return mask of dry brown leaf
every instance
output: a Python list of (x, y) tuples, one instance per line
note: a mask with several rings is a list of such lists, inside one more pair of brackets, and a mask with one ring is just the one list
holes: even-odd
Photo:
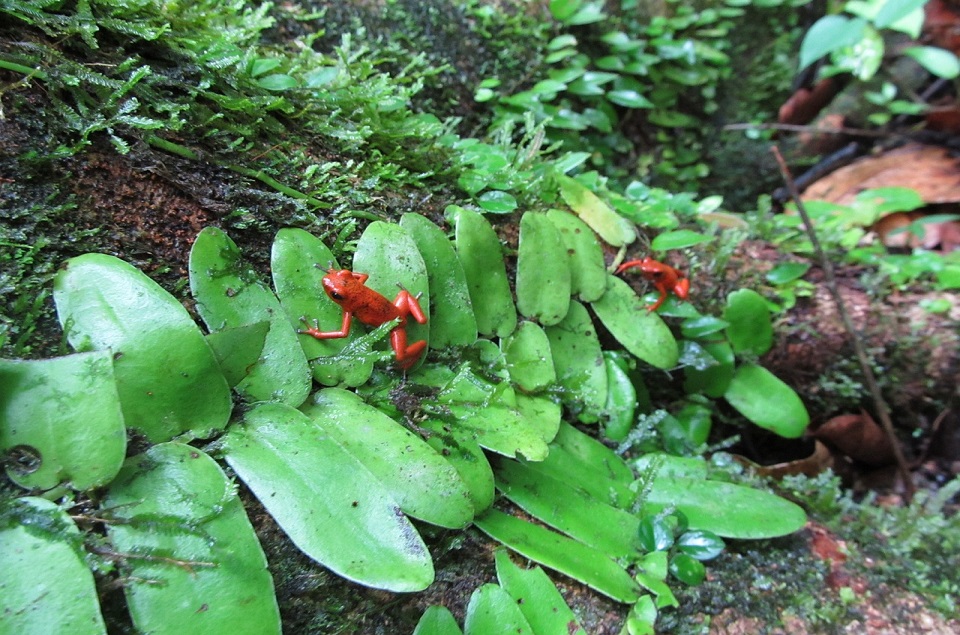
[(823, 200), (848, 206), (861, 191), (881, 187), (907, 187), (917, 190), (923, 200), (928, 203), (951, 203), (960, 201), (960, 158), (951, 156), (945, 148), (911, 143), (876, 156), (867, 156), (837, 170), (811, 185), (801, 197), (805, 200)]
[(812, 437), (822, 440), (852, 459), (868, 465), (879, 466), (892, 464), (896, 458), (889, 438), (868, 413), (862, 410), (860, 415), (842, 415), (834, 417), (808, 433)]

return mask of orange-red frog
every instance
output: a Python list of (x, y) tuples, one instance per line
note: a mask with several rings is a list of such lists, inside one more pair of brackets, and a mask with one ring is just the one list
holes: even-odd
[(418, 296), (413, 296), (402, 287), (392, 304), (385, 296), (364, 285), (369, 274), (355, 273), (346, 269), (336, 270), (331, 267), (321, 281), (327, 295), (344, 310), (341, 329), (337, 331), (321, 331), (315, 319), (313, 327), (297, 331), (319, 339), (334, 339), (348, 337), (353, 316), (365, 325), (376, 327), (398, 318), (400, 322), (390, 333), (391, 344), (398, 364), (404, 371), (412, 366), (426, 347), (427, 343), (424, 339), (407, 346), (406, 319), (411, 315), (419, 324), (425, 324), (427, 319), (418, 301)]
[(632, 268), (639, 268), (642, 276), (651, 282), (655, 288), (659, 291), (660, 295), (656, 302), (647, 309), (653, 311), (660, 307), (667, 297), (668, 293), (672, 293), (682, 300), (686, 300), (690, 290), (690, 281), (684, 274), (672, 267), (646, 256), (641, 260), (633, 260), (622, 263), (616, 270), (618, 274)]

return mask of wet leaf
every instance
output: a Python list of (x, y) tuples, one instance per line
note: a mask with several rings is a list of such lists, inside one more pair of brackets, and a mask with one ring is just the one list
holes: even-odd
[(116, 550), (133, 555), (125, 560), (132, 574), (123, 586), (133, 623), (143, 633), (245, 632), (280, 633), (280, 617), (272, 581), (262, 549), (233, 486), (215, 461), (198, 449), (177, 442), (155, 445), (145, 453), (128, 459), (116, 480), (111, 484), (104, 505), (125, 522), (108, 524), (109, 536)]
[(364, 585), (397, 592), (424, 590), (434, 578), (432, 561), (418, 533), (377, 478), (328, 434), (302, 413), (284, 404), (263, 404), (245, 414), (243, 425), (232, 426), (224, 438), (224, 457), (299, 549), (308, 556), (341, 576)]
[(786, 438), (798, 438), (803, 434), (809, 423), (809, 416), (803, 403), (796, 392), (763, 367), (753, 364), (743, 364), (737, 368), (724, 396), (727, 401), (746, 418), (755, 424)]
[(73, 635), (100, 635), (106, 633), (93, 576), (75, 546), (79, 532), (71, 519), (53, 503), (41, 498), (28, 497), (10, 501), (3, 512), (18, 518), (12, 523), (4, 523), (0, 531), (0, 610), (0, 631), (11, 634), (69, 633)]
[(533, 322), (523, 321), (515, 331), (501, 342), (511, 380), (523, 390), (529, 392), (540, 391), (555, 383), (557, 378), (548, 337), (542, 328)]
[(161, 442), (188, 431), (199, 437), (211, 436), (226, 425), (232, 408), (229, 388), (214, 355), (199, 328), (176, 299), (131, 265), (111, 256), (100, 254), (86, 254), (67, 261), (54, 280), (54, 297), (60, 322), (71, 345), (78, 351), (110, 351), (113, 357), (114, 374), (125, 425), (142, 431), (151, 442)]
[(703, 343), (703, 348), (717, 363), (701, 370), (691, 366), (684, 367), (685, 380), (684, 389), (687, 394), (702, 393), (712, 398), (718, 398), (724, 395), (733, 377), (735, 356), (731, 347), (726, 341)]
[(268, 321), (264, 321), (239, 327), (225, 329), (221, 331), (207, 335), (205, 339), (214, 353), (221, 369), (230, 387), (234, 387), (242, 381), (249, 373), (250, 369), (260, 358), (270, 325)]
[(310, 370), (294, 329), (273, 292), (259, 280), (251, 266), (243, 261), (238, 247), (223, 231), (215, 227), (206, 227), (197, 237), (191, 250), (189, 267), (191, 291), (197, 301), (197, 311), (212, 332), (268, 321), (270, 325), (259, 360), (249, 370), (249, 374), (236, 386), (236, 390), (249, 401), (278, 401), (296, 406), (305, 400), (311, 387)]
[(126, 429), (123, 422), (110, 353), (105, 350), (42, 360), (0, 360), (0, 452), (33, 456), (38, 464), (23, 465), (13, 457), (6, 461), (7, 476), (23, 488), (47, 490), (63, 482), (78, 490), (85, 490), (107, 484), (120, 470), (126, 451)]

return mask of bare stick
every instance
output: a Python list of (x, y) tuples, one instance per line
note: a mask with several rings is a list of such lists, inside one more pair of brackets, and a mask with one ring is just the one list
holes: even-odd
[(849, 334), (867, 386), (871, 395), (883, 428), (890, 441), (905, 490), (905, 497), (908, 502), (912, 499), (915, 489), (909, 470), (890, 418), (888, 407), (884, 400), (872, 370), (863, 344), (853, 324), (840, 293), (835, 277), (833, 266), (823, 250), (817, 236), (812, 222), (804, 206), (792, 176), (777, 146), (772, 146), (772, 150), (786, 185), (801, 217), (817, 258), (825, 274), (827, 287), (833, 298), (845, 329)]

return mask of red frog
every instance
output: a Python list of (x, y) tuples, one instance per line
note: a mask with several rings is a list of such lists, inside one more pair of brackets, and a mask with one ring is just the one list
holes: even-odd
[(334, 339), (348, 337), (353, 316), (367, 326), (376, 327), (398, 318), (400, 322), (390, 333), (391, 344), (399, 366), (405, 370), (414, 364), (428, 344), (424, 339), (407, 346), (406, 318), (411, 315), (419, 324), (425, 324), (427, 319), (418, 301), (418, 296), (413, 296), (402, 287), (392, 304), (385, 296), (364, 285), (369, 274), (355, 273), (346, 269), (336, 270), (331, 267), (321, 281), (327, 295), (344, 310), (340, 331), (320, 331), (316, 320), (313, 327), (297, 331), (319, 339)]
[(651, 282), (660, 294), (658, 300), (647, 309), (653, 311), (660, 307), (665, 300), (667, 296), (671, 292), (681, 299), (686, 301), (690, 290), (690, 281), (677, 269), (646, 256), (641, 260), (633, 260), (622, 263), (615, 272), (619, 274), (631, 268), (639, 268), (642, 276)]

